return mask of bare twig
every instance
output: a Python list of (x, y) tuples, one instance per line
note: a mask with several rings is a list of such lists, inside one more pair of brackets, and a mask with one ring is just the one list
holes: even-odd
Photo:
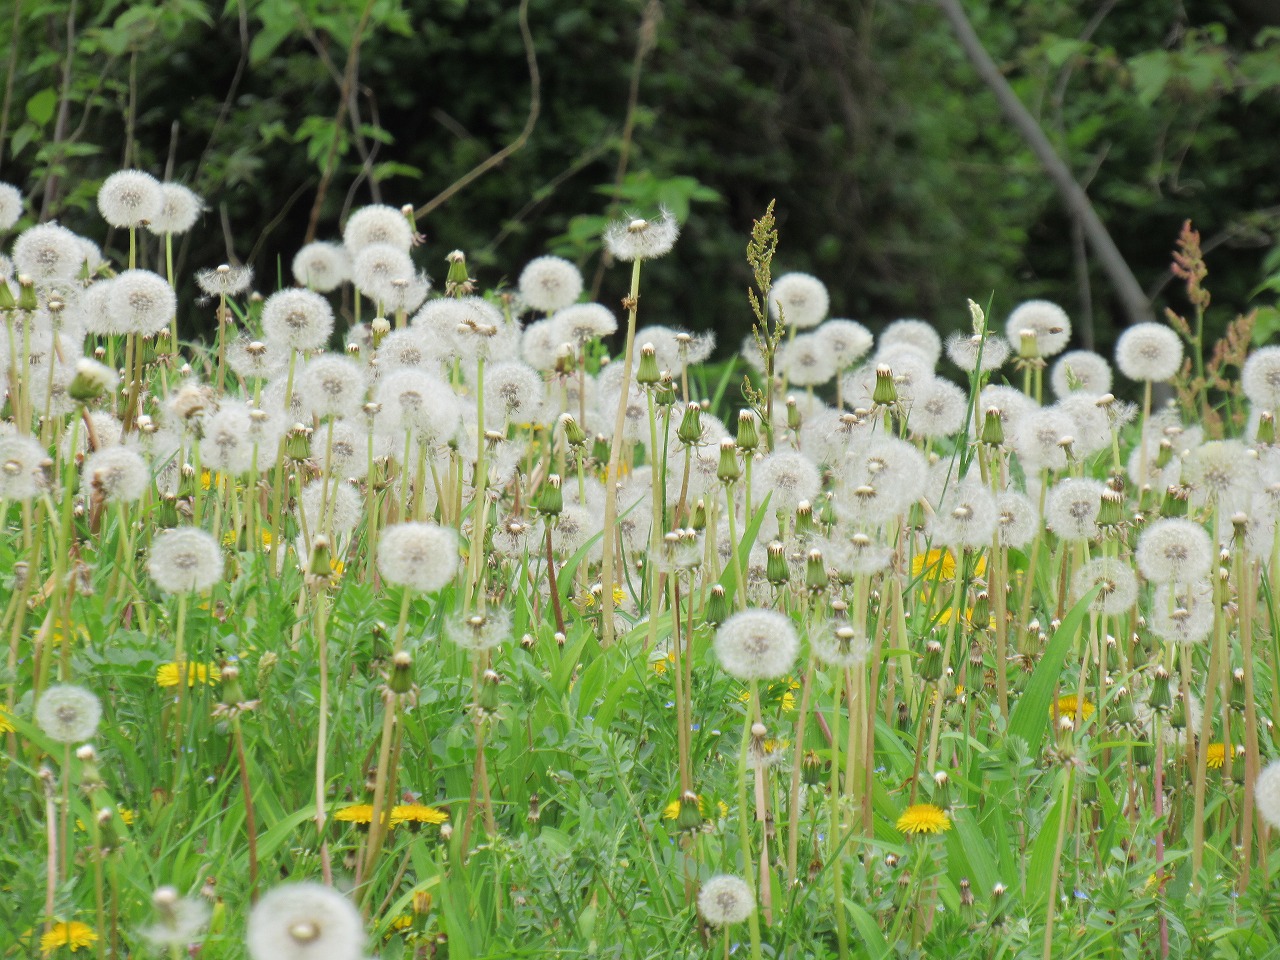
[(521, 0), (518, 13), (520, 28), (530, 80), (530, 105), (524, 127), (516, 139), (465, 174), (415, 211), (415, 217), (421, 219), (446, 202), (475, 180), (500, 164), (526, 144), (536, 125), (541, 109), (541, 79), (533, 40), (528, 21), (528, 0)]
[(3, 102), (0, 106), (0, 170), (3, 166), (4, 146), (8, 129), (9, 118), (15, 81), (21, 22), (21, 0), (14, 0), (11, 30), (10, 34), (11, 38), (10, 47), (6, 70)]
[(1131, 323), (1154, 320), (1148, 298), (1087, 196), (1048, 139), (1039, 124), (1022, 103), (986, 50), (973, 28), (959, 0), (934, 0), (947, 18), (963, 50), (978, 74), (994, 95), (1002, 111), (1035, 155), (1053, 182), (1069, 211), (1080, 219), (1084, 233), (1122, 302)]

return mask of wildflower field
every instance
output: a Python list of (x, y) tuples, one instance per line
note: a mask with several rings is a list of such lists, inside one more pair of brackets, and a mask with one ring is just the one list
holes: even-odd
[[(509, 266), (514, 281), (471, 275), (464, 252), (423, 244), (410, 208), (361, 207), (332, 242), (305, 243), (278, 279), (216, 264), (198, 274), (202, 300), (178, 302), (171, 252), (204, 206), (190, 190), (129, 169), (107, 178), (96, 198), (102, 229), (89, 238), (26, 216), (21, 192), (0, 184), (0, 366), (7, 388), (0, 431), (0, 610), (4, 815), (0, 820), (0, 955), (321, 960), (546, 957), (1263, 957), (1280, 949), (1280, 745), (1276, 740), (1280, 548), (1280, 348), (1253, 343), (1249, 316), (1206, 343), (1207, 277), (1195, 231), (1177, 237), (1173, 263), (1193, 310), (1125, 329), (1111, 358), (1073, 349), (1070, 317), (1044, 300), (998, 312), (958, 296), (947, 340), (921, 319), (874, 325), (831, 317), (822, 279), (787, 271), (771, 207), (742, 241), (755, 281), (741, 302), (741, 344), (715, 345), (645, 312), (645, 265), (680, 243), (675, 218), (656, 210), (609, 225), (603, 242), (630, 289), (622, 303), (587, 303), (578, 267), (554, 256)], [(193, 341), (183, 326), (212, 316), (216, 335)]]

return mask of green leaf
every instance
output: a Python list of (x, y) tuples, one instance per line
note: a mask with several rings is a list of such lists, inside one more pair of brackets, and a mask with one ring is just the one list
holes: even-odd
[(1070, 609), (1047, 645), (1044, 653), (1024, 691), (1011, 712), (1008, 735), (1020, 737), (1025, 742), (1031, 757), (1038, 756), (1049, 721), (1050, 705), (1065, 659), (1088, 612), (1089, 606), (1098, 588), (1094, 587)]
[(1153, 50), (1130, 59), (1129, 66), (1139, 101), (1143, 106), (1150, 107), (1161, 93), (1172, 75), (1169, 52), (1161, 50)]
[(27, 101), (26, 108), (27, 116), (39, 127), (45, 127), (53, 117), (57, 104), (57, 92), (51, 87), (39, 91)]

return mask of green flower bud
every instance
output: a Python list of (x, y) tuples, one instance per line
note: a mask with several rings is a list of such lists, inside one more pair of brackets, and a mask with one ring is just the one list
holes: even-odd
[(1097, 519), (1097, 525), (1105, 529), (1117, 527), (1125, 521), (1125, 513), (1124, 509), (1125, 499), (1121, 493), (1108, 489), (1102, 494), (1100, 507)]
[(550, 474), (547, 478), (541, 490), (538, 505), (539, 512), (546, 517), (556, 517), (563, 511), (563, 496), (561, 486), (562, 482), (560, 476), (556, 474)]
[(601, 434), (597, 434), (593, 443), (592, 458), (602, 464), (607, 463), (610, 457), (610, 447), (608, 439)]
[(1170, 485), (1167, 489), (1160, 510), (1160, 516), (1165, 517), (1186, 517), (1188, 510), (1188, 488)]
[(802, 781), (806, 786), (813, 787), (821, 786), (825, 781), (826, 773), (824, 768), (828, 766), (814, 750), (804, 752), (801, 763), (801, 769)]
[(814, 549), (809, 551), (806, 561), (806, 587), (812, 591), (819, 591), (824, 589), (829, 585), (821, 551)]
[(18, 309), (25, 311), (34, 311), (38, 309), (39, 305), (33, 281), (28, 277), (19, 276), (18, 280), (20, 291), (17, 305)]
[(766, 579), (776, 587), (786, 584), (790, 578), (790, 571), (785, 557), (783, 544), (776, 540), (767, 545)]
[(677, 397), (674, 383), (670, 375), (664, 374), (658, 384), (655, 393), (655, 403), (659, 406), (664, 408), (673, 406), (676, 402)]
[(222, 691), (222, 702), (231, 705), (237, 704), (247, 701), (241, 684), (239, 668), (234, 664), (229, 664), (222, 668), (220, 675), (220, 680)]
[(697, 831), (703, 826), (704, 820), (701, 810), (701, 804), (697, 795), (689, 790), (681, 795), (679, 802), (679, 810), (676, 820), (676, 825), (679, 830), (689, 832)]
[(687, 406), (677, 432), (677, 437), (682, 443), (692, 445), (702, 440), (701, 408), (699, 404), (690, 402)]
[(496, 713), (500, 704), (499, 693), (499, 685), (500, 679), (497, 673), (491, 669), (487, 669), (482, 676), (480, 689), (477, 694), (477, 706), (480, 711), (487, 714), (492, 714)]
[[(1263, 411), (1260, 415), (1257, 432), (1256, 443), (1261, 446), (1270, 446), (1274, 444), (1276, 436), (1274, 415), (1269, 411)], [(4, 306), (0, 302), (0, 307)]]
[(945, 809), (951, 804), (951, 794), (948, 774), (943, 770), (938, 770), (933, 775), (934, 787), (932, 800), (935, 805)]
[(929, 640), (925, 646), (925, 651), (920, 670), (922, 678), (927, 682), (935, 682), (939, 680), (942, 674), (942, 645), (936, 640)]
[(898, 399), (898, 395), (891, 368), (887, 365), (881, 364), (876, 367), (876, 381), (873, 393), (873, 403), (878, 406), (890, 406), (896, 403)]
[(0, 309), (7, 312), (13, 310), (16, 306), (16, 301), (10, 288), (7, 282), (4, 278), (0, 278)]
[(330, 542), (326, 536), (316, 536), (313, 540), (308, 569), (310, 576), (328, 578), (332, 570)]
[(757, 448), (759, 444), (759, 439), (755, 414), (749, 410), (741, 410), (738, 417), (737, 446), (743, 450), (749, 452)]
[(710, 590), (704, 616), (707, 623), (713, 626), (717, 626), (725, 621), (729, 615), (729, 606), (725, 589), (722, 585), (717, 583), (712, 586)]
[(1166, 437), (1160, 441), (1154, 467), (1158, 469), (1164, 469), (1171, 461), (1173, 457), (1173, 442)]
[(983, 444), (989, 446), (1001, 446), (1004, 442), (1005, 436), (999, 410), (995, 407), (991, 407), (986, 410), (980, 439)]
[(586, 442), (586, 436), (584, 431), (575, 418), (570, 415), (566, 415), (561, 419), (566, 440), (572, 447), (577, 448), (583, 446)]
[(662, 377), (656, 361), (656, 352), (652, 344), (646, 343), (641, 347), (639, 364), (636, 375), (636, 383), (643, 385), (650, 385), (658, 383)]
[(690, 515), (689, 525), (692, 530), (700, 532), (706, 529), (707, 515), (705, 503), (703, 499), (699, 499), (695, 504)]
[(286, 434), (285, 453), (287, 458), (297, 463), (305, 461), (310, 457), (310, 440), (312, 429), (300, 423), (296, 423)]
[(799, 431), (801, 424), (801, 415), (796, 401), (794, 397), (788, 397), (786, 401), (786, 412), (788, 428), (793, 431)]
[(1041, 355), (1038, 345), (1038, 340), (1035, 331), (1025, 329), (1020, 331), (1019, 357), (1025, 360), (1030, 360), (1039, 359)]
[(717, 473), (718, 478), (725, 483), (734, 483), (741, 475), (741, 468), (737, 460), (735, 444), (731, 439), (725, 438), (720, 442), (720, 458)]
[(812, 505), (807, 501), (802, 501), (797, 505), (796, 514), (795, 535), (799, 538), (808, 538), (817, 534), (818, 530), (813, 515)]
[(413, 686), (413, 679), (412, 658), (408, 652), (402, 650), (393, 655), (392, 662), (392, 668), (387, 687), (393, 692), (402, 695), (409, 693)]

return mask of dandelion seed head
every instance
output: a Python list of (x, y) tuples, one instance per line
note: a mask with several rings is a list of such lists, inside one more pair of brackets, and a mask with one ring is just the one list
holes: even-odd
[(775, 320), (781, 315), (788, 326), (797, 329), (808, 329), (816, 326), (826, 319), (830, 304), (828, 289), (822, 281), (808, 273), (790, 272), (775, 279), (769, 293), (769, 313)]
[(100, 214), (111, 226), (119, 228), (135, 228), (152, 221), (161, 215), (165, 203), (161, 183), (154, 177), (142, 171), (134, 170), (125, 170), (110, 174), (98, 190), (97, 201)]
[(617, 329), (617, 318), (610, 309), (599, 303), (571, 304), (558, 310), (552, 318), (556, 335), (561, 343), (570, 343), (579, 348), (588, 343), (606, 336), (612, 335)]
[(1166, 642), (1186, 646), (1201, 643), (1208, 639), (1213, 628), (1215, 615), (1212, 585), (1202, 580), (1187, 584), (1160, 583), (1153, 593), (1148, 626), (1152, 634)]
[(84, 249), (78, 236), (66, 228), (51, 222), (30, 227), (19, 235), (12, 249), (12, 261), (18, 277), (27, 276), (37, 283), (67, 282), (75, 280), (85, 261)]
[(874, 338), (868, 329), (861, 323), (848, 319), (830, 319), (818, 326), (814, 333), (835, 364), (839, 371), (862, 359), (874, 346)]
[(1184, 583), (1200, 579), (1209, 573), (1214, 554), (1210, 537), (1200, 525), (1182, 518), (1163, 518), (1154, 521), (1141, 533), (1135, 553), (1135, 560), (1144, 577), (1154, 583)]
[(124, 271), (111, 280), (106, 307), (123, 332), (144, 335), (154, 335), (166, 329), (176, 312), (177, 300), (173, 289), (164, 278), (150, 271), (138, 269)]
[(1029, 331), (1034, 334), (1039, 355), (1043, 358), (1053, 357), (1062, 352), (1069, 342), (1072, 329), (1071, 322), (1066, 312), (1059, 305), (1043, 300), (1031, 300), (1022, 303), (1011, 312), (1006, 322), (1006, 337), (1013, 344), (1021, 344), (1023, 331)]
[(1001, 337), (962, 334), (957, 333), (949, 337), (946, 344), (947, 355), (956, 366), (966, 373), (972, 373), (981, 366), (981, 371), (987, 372), (999, 369), (1009, 357), (1010, 347), (1008, 341)]
[(151, 482), (151, 472), (144, 458), (133, 449), (117, 446), (96, 451), (86, 458), (82, 472), (95, 492), (100, 491), (104, 500), (109, 503), (126, 503), (139, 501)]
[(6, 231), (12, 228), (22, 216), (24, 208), (24, 198), (16, 186), (0, 181), (0, 231)]
[(98, 697), (86, 688), (72, 684), (55, 684), (48, 687), (37, 702), (34, 718), (44, 734), (59, 743), (69, 744), (90, 739), (96, 731), (102, 715), (102, 706)]
[(331, 292), (351, 278), (351, 259), (345, 248), (339, 244), (328, 241), (315, 241), (302, 247), (295, 255), (291, 265), (291, 271), (296, 283), (300, 286), (322, 294)]
[(455, 531), (430, 522), (405, 522), (389, 525), (382, 534), (378, 545), (377, 560), (379, 570), (386, 581), (422, 592), (435, 592), (451, 582), (458, 566), (458, 541)]
[(178, 527), (161, 532), (154, 538), (148, 561), (148, 571), (152, 579), (163, 592), (171, 594), (198, 593), (210, 589), (223, 578), (224, 562), (218, 543), (210, 533), (197, 527)]
[(1049, 489), (1045, 507), (1045, 521), (1059, 538), (1069, 541), (1087, 541), (1096, 539), (1099, 534), (1097, 519), (1101, 506), (1102, 497), (1106, 490), (1105, 484), (1094, 479), (1072, 477), (1060, 481)]
[(1130, 564), (1111, 557), (1097, 557), (1078, 567), (1072, 579), (1072, 601), (1078, 601), (1096, 586), (1098, 591), (1089, 608), (1093, 611), (1108, 615), (1121, 615), (1128, 612), (1137, 599), (1138, 587), (1137, 579)]
[(837, 369), (834, 357), (815, 334), (802, 333), (780, 346), (777, 368), (790, 383), (797, 387), (821, 386), (835, 377)]
[(340, 354), (323, 354), (308, 361), (298, 374), (295, 389), (303, 405), (312, 415), (322, 418), (356, 416), (364, 403), (366, 387), (365, 372), (356, 362)]
[(46, 480), (42, 464), (49, 456), (45, 447), (32, 437), (19, 434), (6, 435), (0, 434), (0, 500), (27, 501), (39, 496), (46, 487)]
[(934, 377), (917, 386), (907, 422), (910, 430), (914, 435), (926, 438), (940, 438), (950, 436), (960, 430), (964, 425), (968, 410), (968, 396), (960, 387), (945, 379)]
[(1165, 325), (1153, 322), (1146, 322), (1133, 325), (1126, 329), (1117, 340), (1115, 350), (1116, 363), (1122, 374), (1132, 380), (1143, 382), (1166, 382), (1175, 376), (1183, 362), (1183, 344), (1177, 333)]
[(1270, 762), (1259, 774), (1254, 786), (1255, 800), (1259, 813), (1273, 829), (1280, 830), (1280, 759)]
[(354, 257), (367, 247), (376, 244), (386, 244), (406, 252), (410, 249), (413, 243), (413, 232), (408, 220), (399, 210), (388, 205), (367, 205), (356, 211), (349, 217), (343, 232), (343, 243), (350, 256)]
[(717, 630), (714, 647), (723, 669), (732, 676), (740, 680), (775, 679), (785, 674), (793, 664), (799, 648), (798, 637), (790, 618), (776, 611), (765, 609), (747, 609), (731, 616)]
[(1084, 350), (1064, 352), (1053, 365), (1050, 376), (1050, 384), (1056, 397), (1062, 399), (1076, 391), (1097, 395), (1111, 391), (1113, 379), (1111, 367), (1107, 360), (1095, 352)]
[(359, 912), (347, 898), (332, 888), (313, 883), (294, 883), (278, 886), (267, 892), (250, 911), (246, 934), (246, 944), (251, 960), (361, 960), (365, 939), (363, 924)]
[(175, 183), (163, 183), (161, 187), (161, 205), (159, 210), (148, 222), (147, 229), (155, 236), (186, 234), (194, 225), (204, 209), (204, 201), (198, 194), (183, 185)]
[(553, 256), (541, 256), (530, 261), (521, 272), (517, 285), (520, 296), (529, 308), (546, 313), (553, 313), (574, 303), (583, 291), (583, 278), (577, 266), (564, 258)]
[(604, 230), (603, 239), (605, 247), (615, 259), (624, 262), (656, 259), (670, 252), (679, 234), (679, 225), (669, 211), (662, 210), (659, 217), (653, 220), (633, 219), (613, 222)]
[(749, 887), (745, 881), (735, 875), (721, 874), (710, 877), (703, 882), (697, 898), (698, 911), (710, 926), (719, 928), (747, 920), (755, 910), (755, 903)]

